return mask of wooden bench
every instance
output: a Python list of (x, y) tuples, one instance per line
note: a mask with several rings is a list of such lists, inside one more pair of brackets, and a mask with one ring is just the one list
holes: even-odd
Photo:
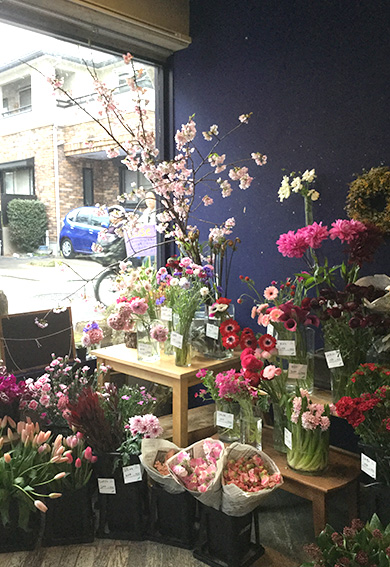
[(286, 455), (278, 452), (273, 448), (272, 433), (272, 427), (263, 427), (263, 451), (272, 458), (279, 468), (284, 480), (282, 489), (311, 501), (313, 506), (313, 519), (315, 534), (318, 535), (328, 521), (328, 496), (337, 491), (344, 492), (350, 520), (358, 516), (358, 497), (360, 466), (359, 456), (334, 447), (329, 448), (329, 465), (326, 471), (320, 475), (307, 475), (295, 472), (287, 466)]

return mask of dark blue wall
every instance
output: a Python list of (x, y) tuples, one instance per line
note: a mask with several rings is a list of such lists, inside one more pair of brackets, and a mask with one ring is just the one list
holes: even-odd
[[(234, 126), (240, 113), (253, 112), (252, 122), (229, 139), (223, 149), (229, 158), (238, 158), (259, 150), (268, 155), (268, 166), (255, 169), (256, 177), (250, 189), (237, 192), (228, 199), (217, 198), (214, 205), (204, 210), (204, 217), (219, 222), (232, 215), (238, 221), (234, 234), (243, 240), (233, 268), (229, 295), (235, 300), (244, 289), (238, 278), (239, 273), (253, 277), (261, 290), (273, 280), (279, 280), (304, 267), (301, 262), (283, 258), (278, 252), (275, 242), (281, 233), (304, 225), (303, 201), (297, 194), (280, 204), (277, 193), (284, 170), (288, 172), (315, 168), (318, 175), (317, 188), (322, 197), (314, 206), (315, 220), (329, 223), (336, 218), (347, 218), (344, 209), (349, 184), (362, 169), (389, 163), (390, 133), (389, 115), (390, 53), (389, 33), (390, 3), (386, 0), (192, 0), (191, 5), (191, 46), (173, 56), (175, 129), (193, 113), (200, 132), (216, 122), (222, 132)], [(388, 245), (381, 250), (380, 259), (365, 272), (390, 272)], [(248, 308), (240, 305), (237, 316), (241, 321), (247, 318)], [(206, 143), (200, 142), (201, 149), (207, 150)]]

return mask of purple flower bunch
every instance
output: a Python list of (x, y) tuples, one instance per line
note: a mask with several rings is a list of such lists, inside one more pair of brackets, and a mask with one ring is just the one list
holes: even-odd
[(25, 382), (23, 381), (17, 382), (16, 377), (12, 374), (8, 373), (5, 366), (0, 366), (0, 405), (8, 405), (20, 399), (25, 389)]

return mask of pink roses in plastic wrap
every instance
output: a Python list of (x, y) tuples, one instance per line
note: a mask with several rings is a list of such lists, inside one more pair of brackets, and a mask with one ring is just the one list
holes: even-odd
[(245, 492), (258, 492), (265, 489), (271, 489), (282, 482), (282, 478), (280, 472), (269, 473), (260, 455), (255, 454), (250, 457), (242, 456), (237, 459), (229, 459), (227, 462), (223, 472), (223, 481), (225, 485), (230, 484), (235, 484), (239, 488)]
[(204, 439), (202, 447), (202, 455), (195, 456), (193, 451), (189, 451), (183, 450), (176, 454), (173, 462), (169, 463), (170, 470), (185, 487), (188, 490), (202, 493), (206, 492), (214, 480), (217, 470), (217, 462), (220, 458), (223, 450), (223, 446), (219, 441), (215, 441), (211, 439)]

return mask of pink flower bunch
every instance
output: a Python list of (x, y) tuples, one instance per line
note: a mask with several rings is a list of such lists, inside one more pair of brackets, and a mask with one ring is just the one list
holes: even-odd
[(300, 423), (305, 430), (314, 430), (321, 427), (321, 431), (325, 431), (329, 429), (330, 425), (330, 414), (335, 414), (335, 407), (333, 404), (325, 405), (317, 403), (313, 403), (310, 398), (309, 394), (306, 390), (300, 389), (300, 396), (295, 396), (292, 401), (291, 422), (295, 424)]
[(130, 431), (131, 435), (136, 436), (138, 435), (144, 438), (157, 438), (162, 434), (163, 430), (157, 417), (152, 414), (147, 414), (143, 415), (137, 415), (130, 418), (128, 424), (124, 427)]
[(160, 324), (153, 326), (150, 333), (151, 338), (159, 342), (165, 342), (167, 339), (169, 334), (169, 330), (164, 326)]
[(174, 464), (167, 464), (170, 470), (181, 482), (188, 490), (202, 493), (206, 492), (215, 478), (217, 467), (217, 462), (222, 454), (223, 446), (219, 441), (215, 441), (211, 439), (207, 439), (203, 441), (203, 452), (204, 456), (194, 457), (187, 451), (181, 451), (174, 456)]
[(267, 470), (260, 455), (256, 454), (250, 457), (246, 457), (242, 456), (237, 459), (229, 459), (223, 471), (223, 483), (226, 485), (233, 484), (237, 486), (245, 492), (258, 492), (265, 489), (271, 489), (282, 482), (281, 474), (277, 472), (270, 474)]
[(81, 341), (83, 346), (86, 347), (97, 345), (103, 340), (103, 332), (96, 321), (89, 322), (84, 328)]
[(215, 384), (218, 390), (218, 394), (221, 399), (238, 399), (242, 397), (256, 397), (257, 393), (252, 387), (249, 377), (244, 377), (244, 371), (238, 372), (234, 369), (230, 369), (230, 370), (218, 373), (215, 377)]
[(341, 242), (350, 244), (359, 236), (368, 230), (367, 226), (359, 221), (342, 219), (338, 219), (332, 223), (332, 228), (328, 230), (328, 227), (316, 222), (299, 229), (295, 232), (291, 231), (280, 235), (276, 243), (279, 251), (283, 256), (291, 258), (302, 258), (305, 253), (309, 248), (316, 249), (320, 248), (322, 244), (328, 237), (332, 240), (339, 238)]

